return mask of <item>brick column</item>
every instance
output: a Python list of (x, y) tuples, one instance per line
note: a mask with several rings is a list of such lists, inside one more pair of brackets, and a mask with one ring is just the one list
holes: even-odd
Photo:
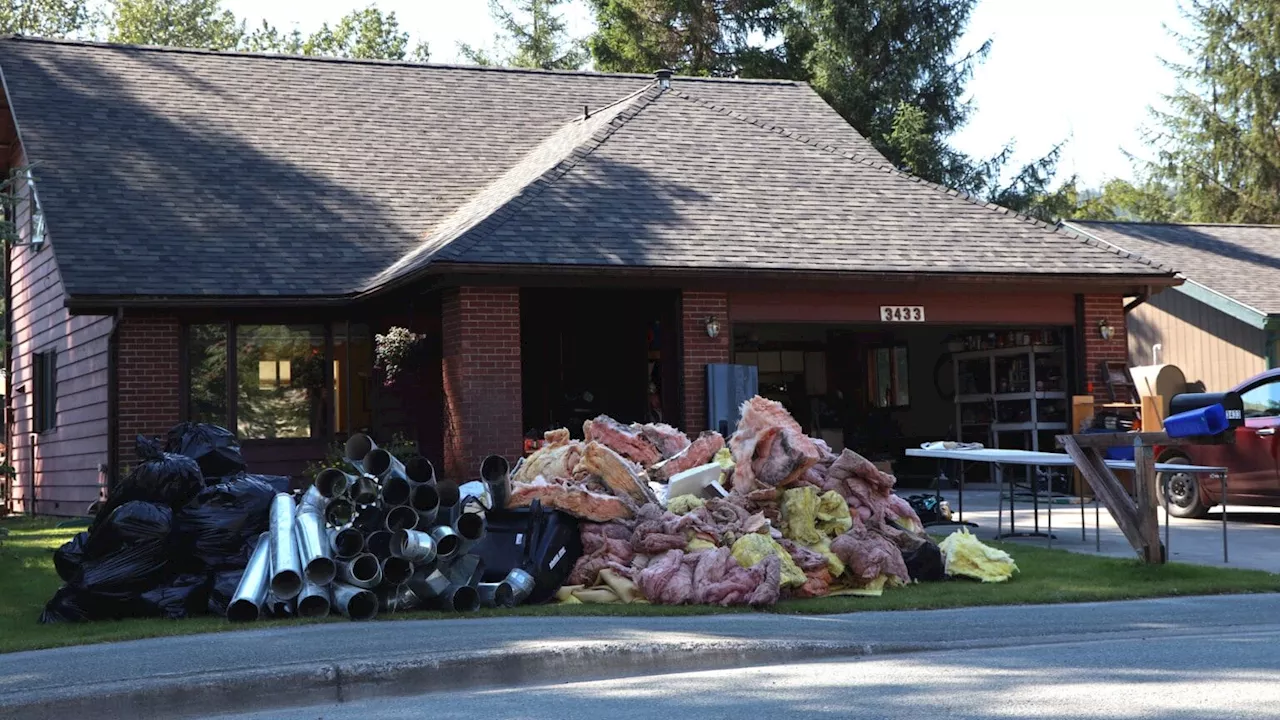
[(179, 334), (180, 325), (176, 318), (159, 316), (131, 316), (126, 313), (118, 330), (117, 402), (119, 443), (119, 462), (122, 468), (136, 464), (135, 435), (162, 436), (180, 420)]
[[(1099, 403), (1112, 401), (1102, 373), (1101, 363), (1105, 361), (1118, 361), (1127, 363), (1128, 353), (1126, 318), (1124, 311), (1124, 297), (1120, 295), (1087, 295), (1084, 299), (1083, 329), (1084, 345), (1084, 366), (1086, 382), (1092, 383), (1094, 399)], [(1099, 323), (1103, 318), (1115, 333), (1110, 340), (1104, 340), (1099, 333)]]
[[(710, 363), (727, 363), (730, 359), (730, 340), (732, 335), (728, 314), (728, 297), (725, 293), (691, 292), (682, 292), (682, 367), (684, 392), (683, 425), (681, 429), (692, 436), (707, 429), (707, 379), (705, 366)], [(706, 327), (709, 316), (720, 323), (720, 334), (715, 338), (708, 337)]]
[(480, 461), (488, 454), (499, 454), (514, 462), (522, 453), (522, 416), (519, 289), (510, 287), (492, 288), (463, 287), (444, 292), (441, 308), (444, 406), (444, 475), (450, 480), (465, 481), (478, 477)]

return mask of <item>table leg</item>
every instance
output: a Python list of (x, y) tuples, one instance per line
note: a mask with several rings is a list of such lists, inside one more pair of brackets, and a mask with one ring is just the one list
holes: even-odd
[(1087, 527), (1086, 512), (1085, 508), (1083, 487), (1084, 483), (1082, 479), (1081, 486), (1081, 492), (1079, 496), (1079, 502), (1081, 513), (1081, 523), (1082, 543), (1087, 541)]
[(1228, 556), (1227, 521), (1227, 476), (1225, 472), (1220, 475), (1221, 481), (1221, 496), (1223, 510), (1222, 515), (1223, 549), (1224, 564), (1229, 563)]
[(1101, 550), (1100, 545), (1100, 506), (1099, 499), (1095, 496), (1093, 500), (1095, 507), (1095, 536), (1096, 552), (1100, 553)]
[[(942, 525), (960, 525), (970, 527), (978, 527), (977, 523), (968, 523), (963, 520), (963, 482), (958, 483), (960, 500), (961, 513), (958, 520), (946, 519), (940, 519), (925, 523), (923, 523), (926, 528)], [(938, 473), (935, 479), (935, 502), (940, 504), (942, 500), (940, 488), (943, 482), (947, 480), (945, 472), (945, 459), (939, 459), (938, 464)]]
[[(1001, 533), (999, 525), (996, 540), (1013, 537), (1049, 537), (1038, 530), (1038, 516), (1035, 523), (1033, 532), (1017, 532), (1015, 516), (1016, 508), (1014, 496), (1015, 484), (1010, 474), (1010, 480), (1007, 484), (1009, 493), (1010, 515), (1010, 531), (1006, 533)], [(1033, 502), (1038, 515), (1038, 491), (1033, 496)], [(1006, 473), (1000, 472), (1000, 478), (1004, 477)], [(1037, 489), (1033, 480), (1033, 492)], [(999, 507), (1003, 508), (1003, 498)], [(996, 464), (998, 470), (1000, 465)]]

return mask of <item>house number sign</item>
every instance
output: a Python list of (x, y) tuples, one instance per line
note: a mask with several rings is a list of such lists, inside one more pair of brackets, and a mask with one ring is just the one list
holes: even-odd
[(925, 311), (923, 306), (880, 306), (880, 315), (882, 322), (925, 322)]

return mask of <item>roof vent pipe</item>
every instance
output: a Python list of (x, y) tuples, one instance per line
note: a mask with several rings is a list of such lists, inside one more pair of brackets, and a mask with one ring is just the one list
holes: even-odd
[(658, 70), (654, 73), (660, 87), (665, 90), (671, 88), (671, 79), (674, 73), (673, 69), (663, 68)]

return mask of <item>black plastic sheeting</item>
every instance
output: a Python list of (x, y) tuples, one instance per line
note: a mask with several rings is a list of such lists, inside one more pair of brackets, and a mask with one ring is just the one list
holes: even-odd
[[(54, 553), (55, 569), (66, 584), (51, 598), (39, 620), (44, 623), (149, 617), (178, 619), (207, 612), (223, 615), (246, 566), (256, 537), (267, 529), (271, 501), (278, 492), (288, 492), (290, 477), (247, 474), (234, 434), (218, 426), (184, 423), (169, 431), (168, 444), (138, 436), (139, 465), (112, 489), (109, 499), (87, 531), (78, 534)], [(225, 476), (205, 475), (201, 467), (214, 471), (229, 470)]]
[(911, 552), (903, 552), (903, 558), (911, 580), (925, 582), (939, 581), (945, 579), (944, 560), (940, 548), (931, 541), (927, 541)]

